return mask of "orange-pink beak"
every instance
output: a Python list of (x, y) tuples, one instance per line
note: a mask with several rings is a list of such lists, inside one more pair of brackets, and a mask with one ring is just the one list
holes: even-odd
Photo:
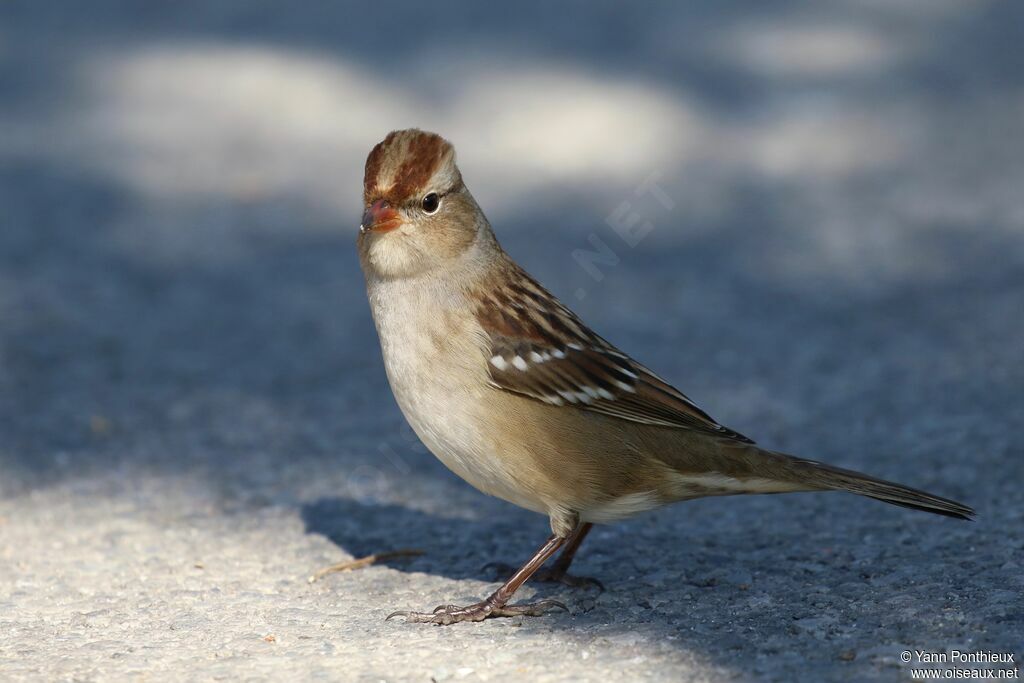
[(397, 228), (401, 223), (401, 219), (399, 213), (385, 200), (381, 199), (374, 202), (364, 211), (360, 228), (362, 232), (370, 231), (379, 232), (386, 232)]

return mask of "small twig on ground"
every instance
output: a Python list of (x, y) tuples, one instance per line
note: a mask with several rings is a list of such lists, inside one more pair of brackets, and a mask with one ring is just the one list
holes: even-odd
[(399, 557), (414, 557), (424, 555), (424, 551), (416, 549), (401, 549), (397, 550), (372, 554), (364, 557), (336, 564), (320, 569), (308, 578), (309, 583), (313, 583), (330, 574), (349, 571), (369, 566), (376, 563)]

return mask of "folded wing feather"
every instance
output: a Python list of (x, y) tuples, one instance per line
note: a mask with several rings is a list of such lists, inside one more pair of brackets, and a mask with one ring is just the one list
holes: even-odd
[(489, 372), (493, 386), (553, 405), (583, 409), (638, 423), (699, 431), (750, 443), (750, 439), (717, 423), (682, 393), (587, 328), (576, 316), (522, 270), (516, 270), (506, 286), (480, 299), (477, 316), (490, 342)]

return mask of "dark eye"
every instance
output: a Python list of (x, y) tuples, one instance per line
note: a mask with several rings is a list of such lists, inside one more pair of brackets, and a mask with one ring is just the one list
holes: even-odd
[(436, 213), (440, 205), (440, 198), (438, 194), (433, 192), (424, 196), (421, 202), (421, 206), (423, 211), (428, 214), (432, 214)]

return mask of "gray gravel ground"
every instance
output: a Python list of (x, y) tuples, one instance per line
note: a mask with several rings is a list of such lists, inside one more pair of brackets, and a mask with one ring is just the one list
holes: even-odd
[[(733, 2), (694, 7), (597, 3), (557, 12), (536, 1), (501, 8), (445, 1), (401, 8), (327, 3), (3, 3), (0, 7), (0, 677), (4, 680), (768, 680), (911, 680), (900, 651), (990, 650), (1024, 656), (1024, 468), (1019, 437), (1024, 427), (1024, 15), (1018, 2)], [(678, 384), (720, 420), (765, 444), (915, 485), (976, 505), (978, 522), (962, 523), (837, 494), (694, 501), (593, 533), (576, 568), (605, 582), (606, 593), (529, 584), (520, 595), (564, 599), (571, 613), (437, 628), (382, 621), (388, 611), (478, 599), (498, 585), (487, 561), (521, 562), (547, 535), (547, 521), (475, 492), (444, 469), (412, 439), (387, 389), (353, 248), (363, 157), (388, 128), (410, 124), (438, 129), (459, 146), (466, 176), (510, 252), (606, 336)], [(410, 546), (426, 554), (307, 584), (313, 569), (354, 556)], [(606, 222), (625, 201), (654, 228), (633, 248)], [(572, 254), (597, 243), (615, 253), (592, 274)], [(654, 172), (673, 208), (633, 191)]]

